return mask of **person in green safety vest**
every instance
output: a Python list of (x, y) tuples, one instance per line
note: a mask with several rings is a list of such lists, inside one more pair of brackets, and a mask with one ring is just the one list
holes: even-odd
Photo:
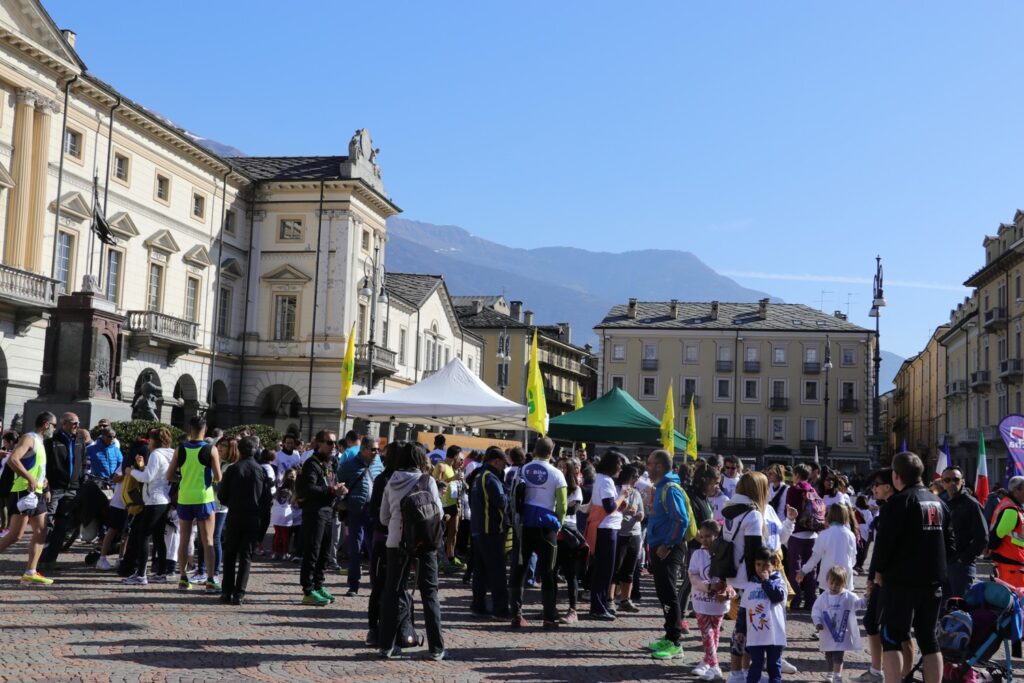
[(23, 434), (4, 463), (5, 476), (0, 476), (0, 482), (10, 481), (10, 488), (5, 501), (10, 519), (10, 527), (8, 533), (0, 539), (0, 553), (21, 539), (27, 527), (31, 528), (32, 534), (28, 544), (28, 558), (26, 568), (21, 580), (22, 585), (50, 585), (54, 581), (41, 575), (36, 569), (47, 535), (47, 509), (44, 491), (46, 487), (46, 454), (43, 444), (44, 440), (52, 437), (58, 421), (53, 413), (44, 411), (38, 415), (35, 421), (35, 431)]
[[(179, 479), (176, 511), (179, 522), (179, 535), (178, 566), (180, 571), (179, 590), (190, 590), (193, 585), (187, 574), (187, 562), (193, 525), (197, 525), (205, 559), (205, 566), (211, 570), (215, 565), (213, 538), (215, 526), (214, 484), (221, 480), (220, 458), (217, 451), (205, 438), (207, 423), (202, 417), (194, 416), (188, 422), (188, 439), (176, 450), (168, 469), (167, 479), (172, 482)], [(221, 587), (212, 574), (204, 579), (207, 592), (221, 593)]]

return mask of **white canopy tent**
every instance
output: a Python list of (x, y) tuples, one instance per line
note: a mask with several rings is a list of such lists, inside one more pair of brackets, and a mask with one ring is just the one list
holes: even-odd
[(434, 374), (409, 387), (379, 394), (364, 395), (348, 398), (346, 406), (346, 416), (380, 422), (389, 421), (406, 422), (444, 428), (459, 427), (474, 429), (497, 429), (520, 430), (526, 429), (527, 407), (507, 399), (496, 393), (474, 374), (456, 357)]

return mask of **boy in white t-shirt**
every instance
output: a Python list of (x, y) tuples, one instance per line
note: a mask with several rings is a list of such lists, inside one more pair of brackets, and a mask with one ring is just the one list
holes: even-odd
[(827, 577), (828, 591), (821, 593), (813, 606), (811, 618), (818, 632), (820, 649), (825, 655), (833, 683), (842, 683), (843, 677), (844, 656), (846, 651), (861, 651), (860, 629), (854, 612), (866, 609), (866, 600), (857, 596), (847, 588), (850, 578), (847, 568), (835, 566), (828, 570)]
[(697, 538), (701, 546), (691, 556), (689, 566), (689, 576), (692, 587), (691, 601), (696, 617), (704, 651), (703, 661), (694, 668), (693, 674), (702, 680), (717, 680), (723, 678), (717, 656), (722, 619), (728, 610), (731, 597), (735, 596), (735, 591), (726, 585), (725, 580), (710, 576), (710, 549), (721, 533), (721, 526), (713, 520), (706, 520), (700, 525)]
[(781, 683), (782, 678), (781, 669), (782, 652), (787, 642), (786, 633), (785, 605), (787, 593), (786, 582), (781, 573), (781, 554), (762, 546), (755, 555), (755, 576), (750, 578), (751, 587), (744, 592), (741, 604), (746, 610), (746, 649), (752, 659), (747, 675), (747, 683), (759, 683), (763, 670), (767, 669), (768, 683)]

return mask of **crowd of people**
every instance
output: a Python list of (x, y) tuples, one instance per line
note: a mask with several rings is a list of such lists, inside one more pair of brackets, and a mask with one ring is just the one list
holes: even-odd
[[(915, 453), (900, 453), (884, 468), (853, 484), (842, 474), (812, 462), (749, 472), (735, 455), (677, 462), (663, 449), (630, 458), (612, 447), (593, 459), (584, 450), (559, 453), (550, 438), (537, 438), (529, 455), (521, 448), (467, 451), (437, 435), (432, 452), (413, 442), (392, 442), (381, 451), (376, 440), (350, 431), (342, 440), (326, 429), (304, 444), (296, 434), (266, 446), (245, 430), (229, 438), (196, 417), (177, 444), (163, 426), (128, 444), (122, 444), (108, 421), (101, 421), (94, 437), (72, 414), (41, 413), (25, 434), (5, 433), (0, 489), (5, 501), (0, 553), (30, 533), (22, 584), (45, 586), (60, 553), (92, 516), (99, 519), (95, 568), (119, 573), (129, 587), (176, 580), (178, 589), (207, 591), (236, 606), (244, 602), (254, 554), (298, 565), (302, 604), (321, 607), (335, 602), (326, 578), (344, 562), (348, 597), (360, 595), (365, 578), (369, 585), (366, 644), (387, 658), (426, 644), (429, 658), (445, 658), (438, 574), (459, 574), (472, 588), (471, 612), (481, 618), (504, 620), (514, 629), (529, 628), (526, 587), (540, 586), (540, 628), (556, 630), (586, 619), (608, 622), (639, 611), (649, 575), (664, 618), (664, 632), (648, 646), (653, 659), (668, 660), (683, 656), (682, 638), (696, 628), (704, 653), (692, 673), (700, 679), (774, 683), (797, 669), (785, 658), (787, 618), (804, 611), (814, 625), (830, 681), (844, 681), (844, 654), (862, 649), (862, 626), (872, 662), (856, 681), (900, 680), (914, 663), (913, 632), (926, 681), (940, 681), (943, 661), (934, 635), (943, 598), (962, 596), (977, 578), (977, 560), (988, 553), (1001, 580), (1024, 589), (1024, 477), (1015, 477), (989, 501), (976, 501), (959, 467), (949, 467), (927, 488), (924, 465)], [(425, 639), (416, 630), (410, 584), (420, 592)], [(733, 621), (725, 668), (717, 655), (726, 620)], [(858, 595), (853, 577), (866, 574), (866, 594)]]

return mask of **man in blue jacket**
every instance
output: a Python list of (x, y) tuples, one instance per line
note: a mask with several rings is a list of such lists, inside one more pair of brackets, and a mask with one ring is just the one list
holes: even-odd
[(365, 436), (360, 443), (358, 450), (354, 456), (343, 456), (337, 467), (336, 479), (347, 487), (349, 492), (345, 499), (345, 522), (347, 529), (346, 543), (348, 596), (355, 596), (360, 588), (362, 552), (364, 541), (370, 536), (371, 528), (367, 507), (372, 489), (373, 480), (384, 470), (375, 440)]
[(472, 473), (469, 480), (470, 490), (472, 548), (473, 552), (472, 613), (482, 616), (488, 614), (486, 607), (486, 594), (490, 591), (493, 605), (491, 613), (494, 617), (506, 619), (510, 617), (505, 565), (505, 542), (508, 526), (505, 519), (507, 499), (503, 482), (504, 471), (508, 463), (507, 456), (501, 448), (492, 445), (485, 452), (481, 466)]
[(666, 450), (657, 450), (648, 455), (647, 470), (654, 487), (651, 509), (648, 516), (647, 540), (652, 552), (651, 565), (657, 596), (665, 614), (665, 637), (649, 645), (653, 657), (659, 659), (669, 659), (682, 656), (681, 641), (683, 634), (681, 628), (682, 611), (677, 586), (686, 561), (686, 546), (684, 539), (689, 524), (685, 496), (678, 477), (672, 470), (672, 458)]

